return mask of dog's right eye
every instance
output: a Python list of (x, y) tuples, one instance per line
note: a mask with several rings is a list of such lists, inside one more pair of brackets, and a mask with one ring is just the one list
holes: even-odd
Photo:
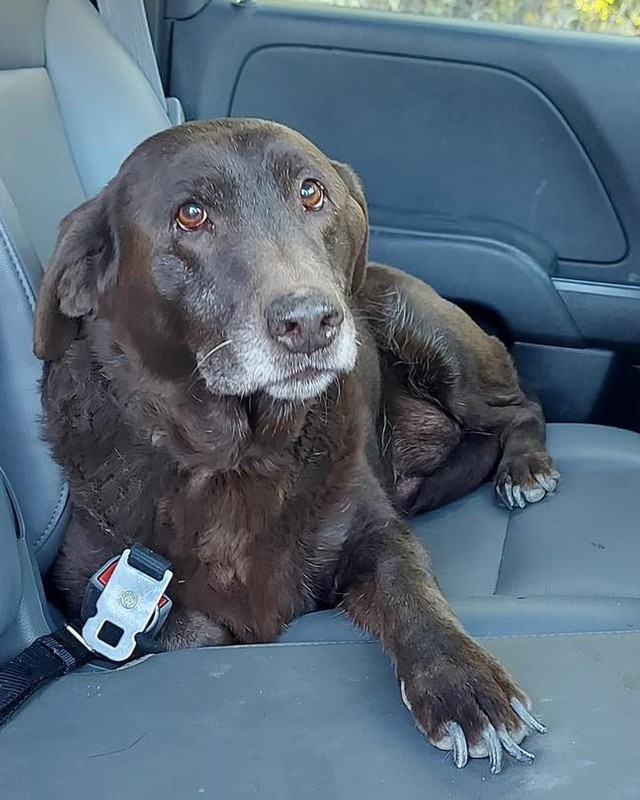
[(300, 187), (300, 198), (305, 209), (311, 211), (318, 211), (322, 209), (325, 203), (325, 190), (322, 184), (317, 180), (309, 178), (304, 180)]
[(193, 202), (189, 202), (182, 205), (178, 210), (175, 217), (177, 225), (183, 230), (188, 231), (194, 231), (199, 229), (207, 222), (208, 216), (206, 211), (198, 204)]

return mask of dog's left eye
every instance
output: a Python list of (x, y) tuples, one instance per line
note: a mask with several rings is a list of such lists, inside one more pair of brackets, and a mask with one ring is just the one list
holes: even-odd
[(176, 214), (176, 222), (181, 229), (187, 231), (193, 231), (199, 229), (207, 222), (208, 216), (206, 211), (198, 204), (193, 202), (189, 202), (181, 205)]
[(306, 179), (301, 183), (300, 190), (300, 195), (304, 208), (308, 210), (317, 211), (321, 209), (324, 205), (326, 196), (324, 188), (320, 182), (314, 179)]

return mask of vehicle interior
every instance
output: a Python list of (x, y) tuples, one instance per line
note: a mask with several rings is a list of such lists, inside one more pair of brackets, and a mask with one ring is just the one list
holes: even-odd
[[(402, 703), (391, 664), (380, 647), (335, 611), (316, 611), (297, 620), (276, 644), (212, 648), (153, 655), (120, 667), (95, 662), (45, 687), (0, 730), (0, 795), (4, 798), (246, 798), (489, 799), (540, 796), (563, 800), (640, 797), (640, 381), (640, 40), (629, 37), (341, 7), (298, 0), (168, 0), (146, 4), (166, 96), (179, 99), (187, 120), (237, 116), (273, 119), (299, 130), (333, 158), (350, 163), (362, 178), (370, 209), (370, 257), (420, 276), (507, 344), (524, 381), (542, 399), (550, 451), (563, 477), (556, 495), (526, 509), (507, 510), (488, 485), (411, 523), (432, 554), (436, 576), (463, 623), (525, 686), (549, 732), (524, 741), (538, 756), (531, 767), (512, 762), (495, 777), (480, 758), (461, 770), (423, 739)], [(41, 584), (63, 537), (69, 508), (67, 489), (40, 436), (38, 383), (42, 367), (31, 351), (35, 296), (63, 216), (106, 184), (136, 144), (180, 118), (175, 105), (163, 103), (139, 65), (89, 0), (0, 0), (0, 540), (0, 666), (61, 622)]]

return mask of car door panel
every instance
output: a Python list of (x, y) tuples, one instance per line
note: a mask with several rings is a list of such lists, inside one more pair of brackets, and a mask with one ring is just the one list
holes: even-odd
[[(334, 158), (351, 163), (363, 180), (370, 206), (372, 258), (394, 264), (430, 282), (439, 292), (466, 308), (513, 347), (514, 357), (542, 397), (549, 419), (615, 423), (616, 393), (632, 394), (640, 408), (634, 365), (640, 356), (640, 192), (640, 104), (630, 102), (640, 92), (640, 48), (635, 40), (484, 25), (309, 6), (305, 3), (229, 5), (221, 2), (168, 3), (166, 9), (171, 58), (168, 74), (171, 92), (182, 98), (188, 117), (253, 116), (275, 119), (300, 130)], [(640, 429), (640, 412), (625, 415), (625, 425)], [(556, 371), (568, 358), (573, 368)], [(556, 348), (569, 348), (561, 359)]]

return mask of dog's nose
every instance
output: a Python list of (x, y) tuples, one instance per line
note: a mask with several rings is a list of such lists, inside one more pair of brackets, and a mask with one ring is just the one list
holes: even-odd
[(271, 337), (292, 352), (310, 354), (329, 345), (335, 338), (344, 319), (344, 312), (331, 297), (321, 292), (306, 291), (302, 293), (293, 293), (279, 297), (271, 303), (266, 312), (268, 328)]

